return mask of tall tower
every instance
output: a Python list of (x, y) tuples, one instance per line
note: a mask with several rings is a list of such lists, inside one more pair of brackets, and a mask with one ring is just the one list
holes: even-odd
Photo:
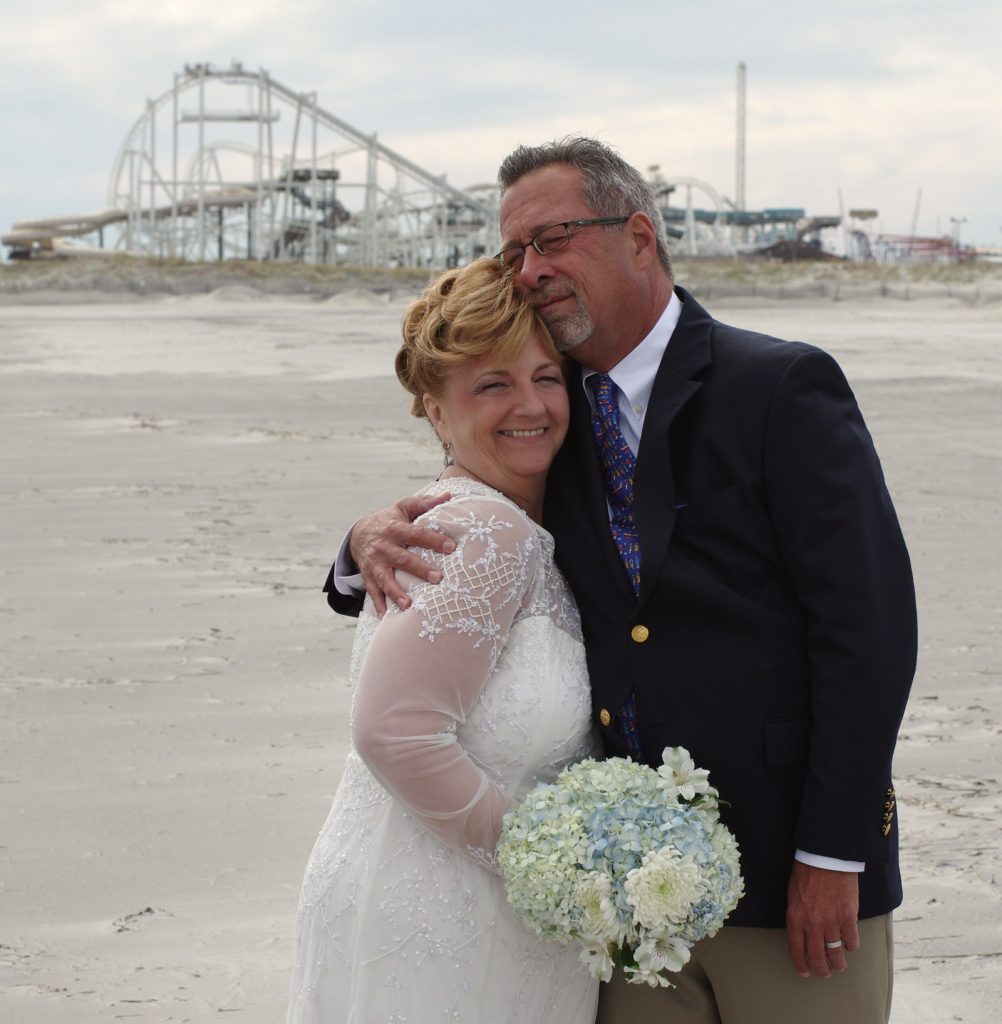
[(746, 210), (745, 169), (746, 163), (745, 140), (746, 116), (746, 65), (742, 60), (737, 67), (737, 104), (736, 127), (736, 167), (735, 200), (736, 208), (740, 211)]

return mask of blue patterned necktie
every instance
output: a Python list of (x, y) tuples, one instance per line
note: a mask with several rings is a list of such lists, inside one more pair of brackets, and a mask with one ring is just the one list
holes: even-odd
[[(594, 374), (586, 379), (595, 397), (595, 412), (591, 421), (611, 513), (610, 529), (617, 548), (625, 566), (635, 594), (639, 593), (641, 556), (635, 512), (633, 487), (636, 459), (620, 429), (618, 388), (607, 374)], [(618, 728), (635, 760), (642, 760), (637, 718), (635, 694), (631, 692), (620, 709), (618, 717)]]

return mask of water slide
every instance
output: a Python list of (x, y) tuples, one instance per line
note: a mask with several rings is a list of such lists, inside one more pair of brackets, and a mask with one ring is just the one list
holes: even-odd
[[(0, 236), (0, 243), (9, 247), (13, 258), (28, 256), (35, 252), (74, 251), (62, 243), (64, 239), (79, 237), (102, 231), (104, 227), (124, 221), (127, 216), (122, 210), (107, 210), (101, 213), (88, 215), (76, 215), (17, 221), (10, 231)], [(87, 247), (89, 252), (102, 251)]]
[[(96, 247), (75, 245), (65, 241), (103, 231), (105, 227), (127, 221), (129, 216), (125, 210), (109, 209), (96, 214), (74, 215), (16, 221), (9, 232), (0, 236), (0, 243), (10, 248), (12, 258), (23, 258), (39, 252), (50, 252), (62, 255), (114, 255), (120, 252)], [(202, 200), (205, 208), (216, 208), (242, 206), (256, 202), (258, 193), (254, 188), (230, 187), (224, 189), (206, 192)], [(148, 221), (151, 217), (160, 220), (174, 216), (188, 216), (198, 212), (199, 202), (198, 198), (182, 199), (176, 203), (138, 211), (135, 216)]]

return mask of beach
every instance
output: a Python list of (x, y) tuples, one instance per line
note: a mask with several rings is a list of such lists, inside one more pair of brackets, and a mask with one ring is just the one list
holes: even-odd
[[(329, 612), (321, 588), (343, 533), (361, 512), (386, 504), (436, 477), (442, 457), (428, 425), (414, 420), (392, 370), (402, 311), (417, 285), (410, 281), (374, 290), (370, 281), (288, 295), (236, 280), (203, 294), (69, 289), (59, 286), (0, 295), (0, 511), (0, 1020), (14, 1024), (78, 1024), (123, 1020), (268, 1024), (284, 1019), (298, 891), (304, 867), (338, 781), (347, 743), (347, 671), (354, 624)], [(895, 761), (905, 900), (896, 917), (895, 1024), (1002, 1019), (1002, 798), (1000, 624), (1002, 617), (1002, 291), (997, 284), (845, 283), (795, 276), (751, 290), (708, 279), (697, 295), (720, 320), (825, 347), (844, 367), (873, 435), (913, 559), (919, 598), (921, 658)]]

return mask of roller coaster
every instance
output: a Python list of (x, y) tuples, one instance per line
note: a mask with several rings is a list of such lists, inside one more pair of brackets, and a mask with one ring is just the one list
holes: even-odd
[(92, 215), (20, 221), (1, 239), (15, 257), (45, 252), (119, 252), (155, 258), (189, 260), (225, 259), (286, 260), (364, 266), (443, 266), (466, 262), (485, 251), (497, 236), (497, 207), (493, 185), (459, 189), (382, 144), (375, 135), (362, 133), (318, 104), (316, 93), (298, 93), (275, 81), (265, 70), (251, 71), (236, 62), (224, 70), (205, 64), (187, 65), (167, 91), (148, 104), (123, 141), (110, 176), (106, 211)]
[[(289, 261), (369, 267), (441, 267), (463, 264), (494, 249), (498, 239), (498, 199), (494, 183), (457, 188), (320, 106), (316, 93), (299, 93), (274, 80), (266, 70), (251, 71), (235, 60), (227, 69), (203, 63), (186, 65), (168, 90), (147, 104), (123, 141), (111, 170), (105, 211), (94, 214), (18, 221), (0, 240), (13, 258), (82, 253), (123, 254), (188, 261), (239, 259)], [(651, 176), (675, 250), (690, 256), (730, 256), (776, 244), (799, 244), (839, 219), (808, 219), (799, 208), (756, 212), (738, 210), (709, 185), (691, 177), (665, 178), (652, 166)], [(694, 205), (694, 192), (706, 197), (703, 206)], [(672, 205), (675, 195), (685, 197), (683, 206)]]

